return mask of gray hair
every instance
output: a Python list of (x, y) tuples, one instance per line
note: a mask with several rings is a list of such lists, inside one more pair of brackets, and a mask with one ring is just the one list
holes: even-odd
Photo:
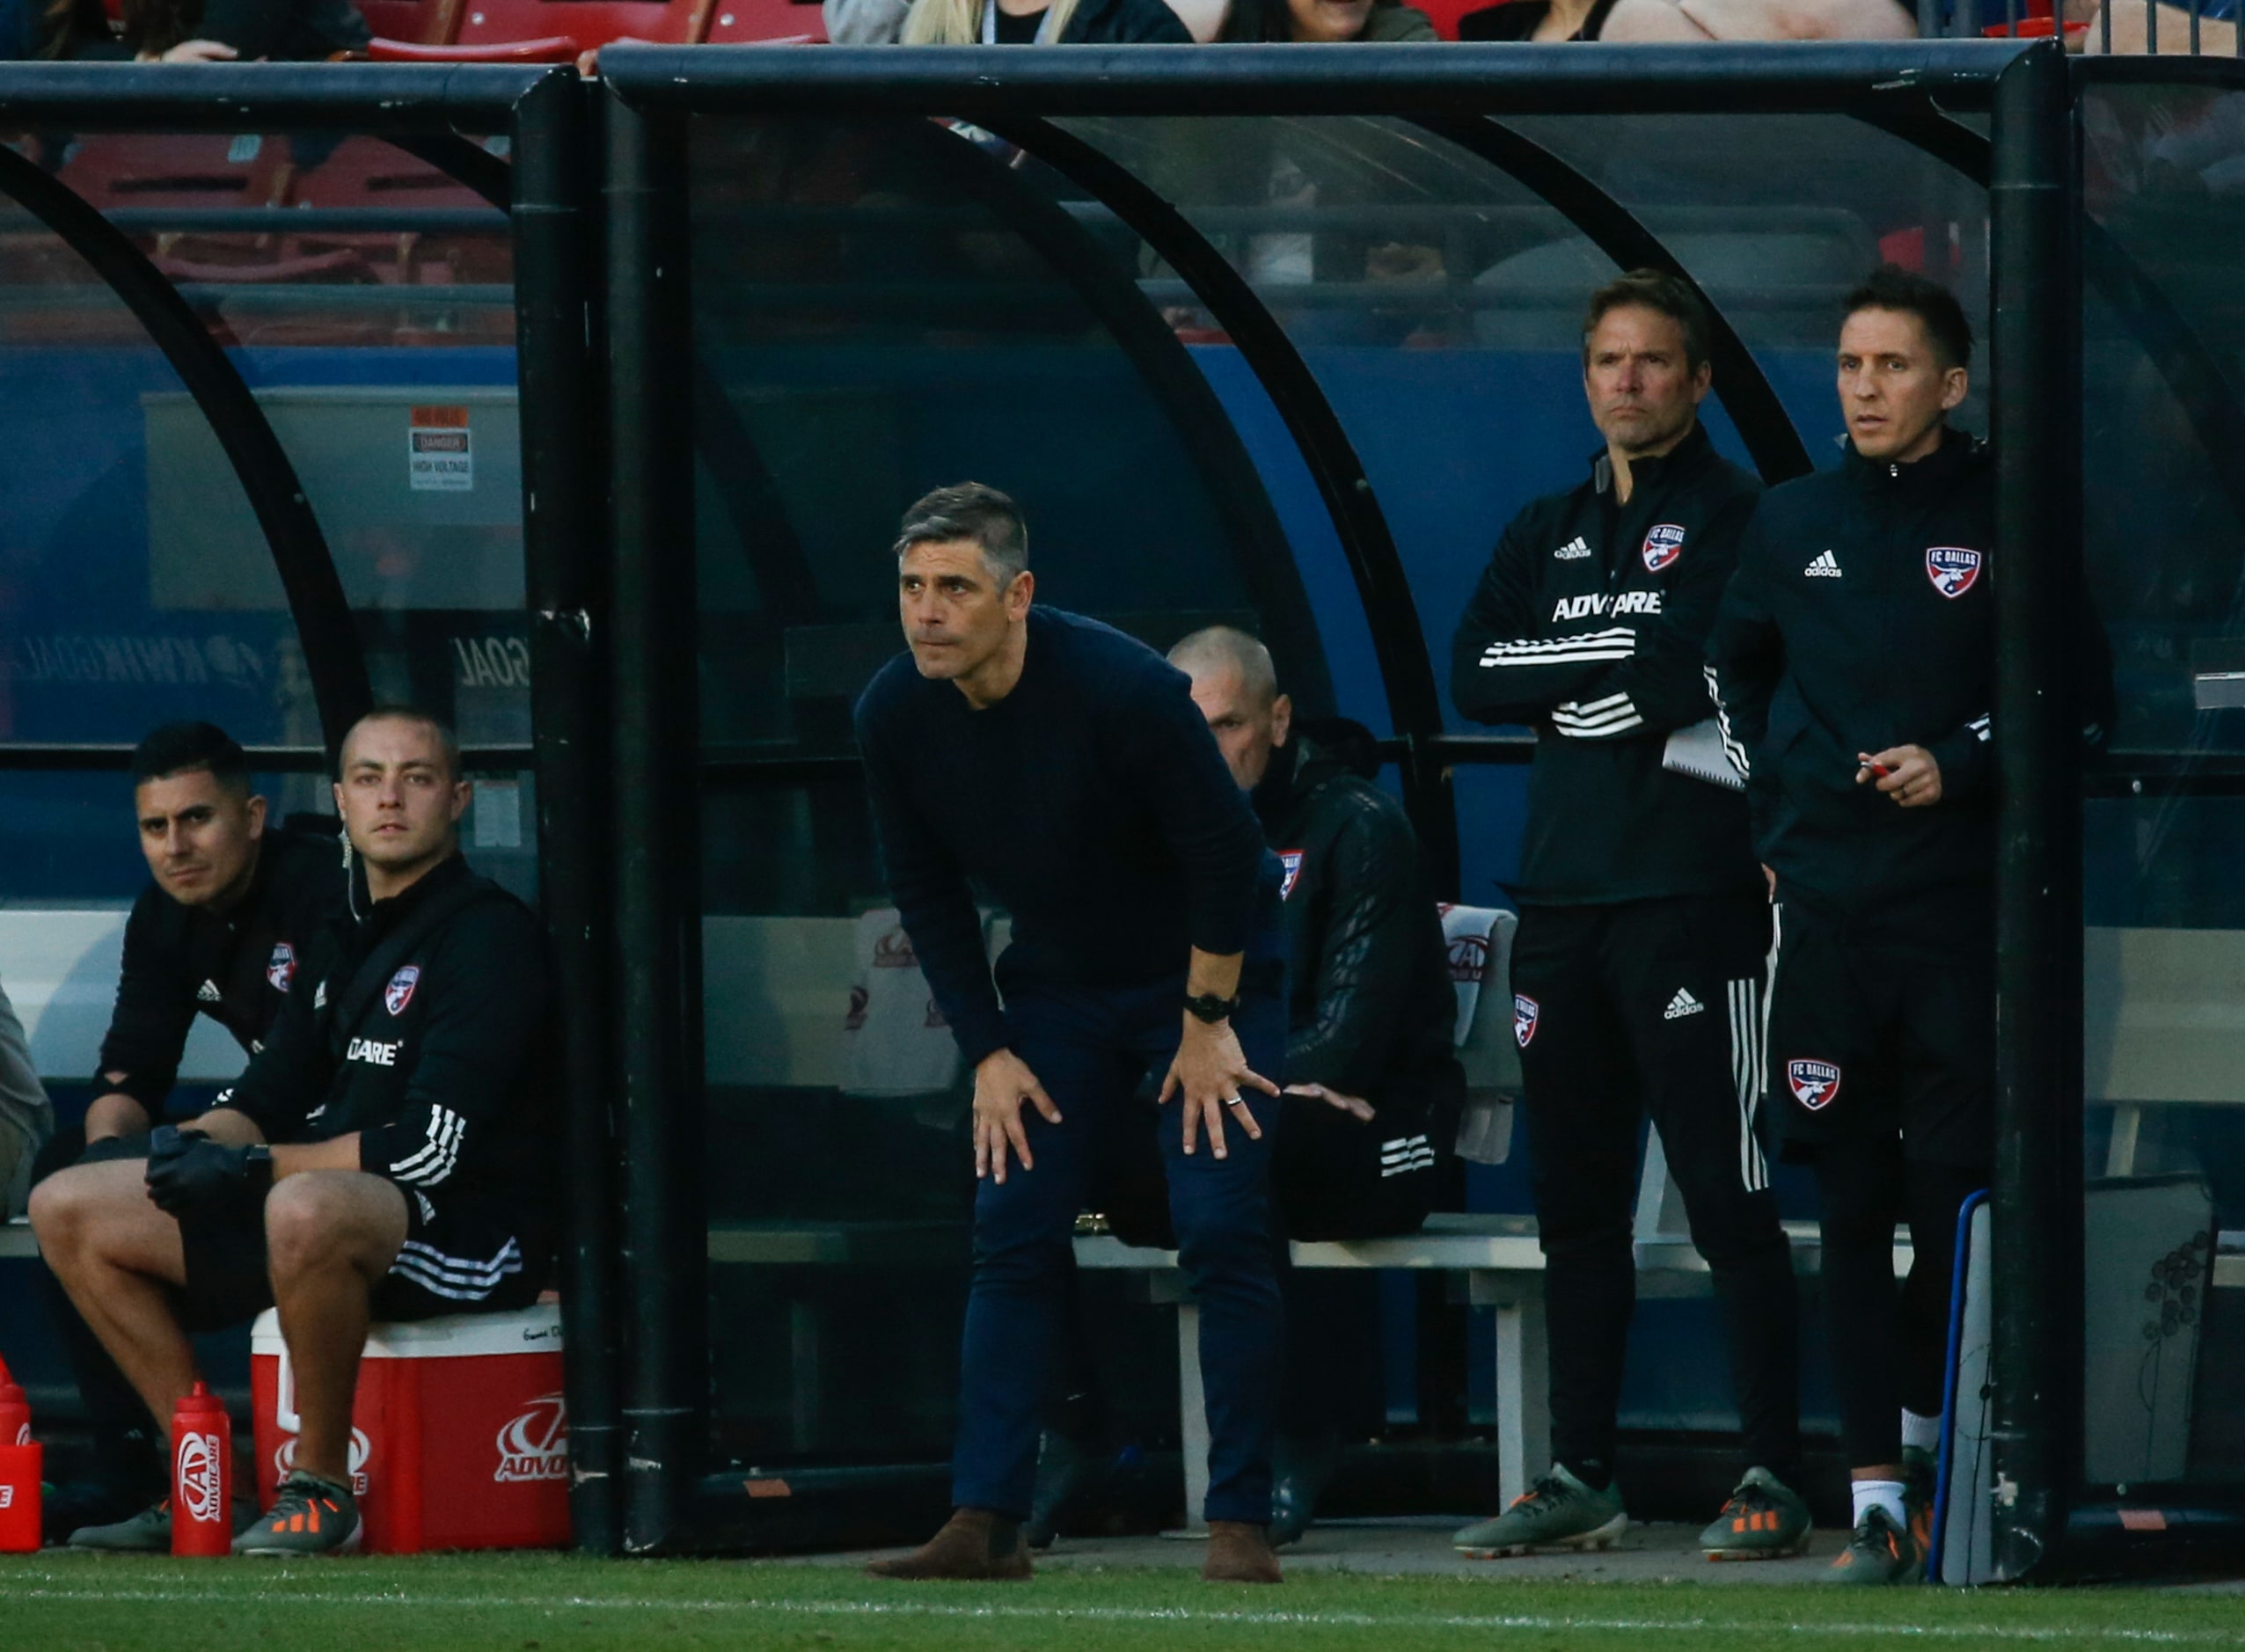
[(1260, 707), (1273, 705), (1277, 695), (1276, 674), (1270, 652), (1261, 641), (1242, 630), (1218, 625), (1193, 632), (1174, 645), (1166, 656), (1170, 663), (1190, 676), (1227, 668), (1236, 670), (1250, 699)]
[(906, 511), (894, 548), (899, 560), (917, 544), (972, 541), (979, 547), (986, 565), (1002, 590), (1028, 567), (1027, 531), (1020, 509), (1011, 497), (992, 486), (970, 481), (936, 489), (918, 500)]

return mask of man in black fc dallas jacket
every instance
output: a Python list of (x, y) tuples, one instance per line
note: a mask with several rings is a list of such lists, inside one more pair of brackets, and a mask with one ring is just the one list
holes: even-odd
[[(1994, 665), (1993, 471), (1984, 446), (1946, 423), (1967, 394), (1971, 332), (1957, 300), (1938, 283), (1888, 267), (1849, 296), (1838, 349), (1838, 386), (1849, 441), (1841, 465), (1772, 489), (1751, 523), (1708, 647), (1726, 743), (1748, 781), (1757, 850), (1770, 878), (1776, 931), (1766, 1050), (1770, 1096), (1782, 1120), (1788, 1155), (1813, 1161), (1822, 1206), (1823, 1269), (1857, 1524), (1833, 1581), (1877, 1584), (1916, 1578), (1923, 1562), (1940, 1418), (1951, 1271), (1960, 1203), (1988, 1181), (1994, 1154), (1994, 775), (1991, 713)], [(2085, 606), (2080, 661), (2092, 717), (2100, 720), (2110, 684), (2102, 636)], [(1891, 1235), (1906, 1219), (1918, 1261), (1900, 1293), (1892, 1280)]]
[[(34, 1192), (31, 1216), (43, 1251), (81, 1312), (157, 1417), (168, 1417), (197, 1377), (187, 1332), (239, 1322), (277, 1305), (294, 1371), (301, 1425), (294, 1465), (272, 1509), (236, 1541), (238, 1553), (314, 1554), (356, 1546), (361, 1527), (346, 1461), (357, 1366), (369, 1323), (525, 1305), (544, 1284), (558, 1212), (552, 1165), (550, 992), (542, 926), (522, 903), (469, 870), (458, 854), (457, 823), (471, 798), (450, 730), (413, 711), (377, 711), (357, 723), (344, 741), (336, 800), (373, 902), (363, 916), (342, 917), (317, 941), (278, 1019), (238, 1085), (188, 1127), (157, 1129), (146, 1160), (84, 1164), (58, 1172)], [(168, 1504), (77, 1538), (88, 1547), (168, 1547)]]
[[(145, 1158), (148, 1132), (163, 1114), (198, 1015), (217, 1021), (249, 1056), (260, 1047), (287, 998), (313, 939), (345, 906), (349, 882), (342, 845), (333, 835), (272, 823), (241, 747), (222, 729), (203, 721), (166, 723), (148, 734), (133, 752), (131, 808), (150, 875), (126, 924), (113, 1013), (96, 1062), (84, 1125), (56, 1131), (37, 1159), (34, 1182), (74, 1162)], [(169, 1480), (169, 1454), (162, 1445), (169, 1419), (152, 1420), (50, 1271), (40, 1269), (41, 1291), (74, 1372), (85, 1413), (93, 1474), (58, 1487), (42, 1505), (48, 1531), (63, 1537), (140, 1509)]]
[[(1750, 1467), (1701, 1543), (1713, 1557), (1760, 1560), (1799, 1552), (1809, 1516), (1797, 1495), (1797, 1309), (1790, 1259), (1754, 1126), (1768, 905), (1749, 846), (1746, 800), (1729, 786), (1712, 733), (1702, 665), (1705, 640), (1759, 489), (1753, 478), (1717, 457), (1695, 413), (1710, 384), (1706, 311), (1693, 290), (1673, 278), (1639, 271), (1594, 295), (1584, 327), (1584, 387), (1605, 445), (1583, 484), (1528, 506), (1506, 530), (1457, 632), (1451, 691), (1459, 712), (1478, 721), (1536, 727), (1511, 973), (1546, 1284), (1554, 1466), (1512, 1508), (1455, 1536), (1468, 1555), (1606, 1546), (1627, 1526), (1612, 1463), (1620, 1388), (1634, 1294), (1631, 1218), (1641, 1119), (1650, 1114), (1723, 1305)], [(1696, 736), (1714, 757), (1679, 770), (1666, 764), (1673, 735), (1679, 764)]]

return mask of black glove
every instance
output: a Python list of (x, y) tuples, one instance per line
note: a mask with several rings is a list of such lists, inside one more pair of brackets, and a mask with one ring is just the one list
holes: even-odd
[(227, 1200), (261, 1197), (271, 1183), (270, 1149), (263, 1144), (230, 1147), (199, 1131), (160, 1125), (150, 1136), (146, 1181), (151, 1201), (174, 1217)]

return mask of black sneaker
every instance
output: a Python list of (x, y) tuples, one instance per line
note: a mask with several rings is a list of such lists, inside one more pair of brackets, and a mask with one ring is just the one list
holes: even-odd
[(356, 1552), (362, 1541), (362, 1527), (355, 1497), (347, 1487), (299, 1470), (288, 1474), (280, 1483), (273, 1508), (234, 1540), (233, 1553), (238, 1555), (299, 1557)]
[(1316, 1507), (1337, 1467), (1341, 1453), (1338, 1437), (1329, 1435), (1306, 1438), (1281, 1435), (1276, 1442), (1273, 1456), (1272, 1517), (1268, 1531), (1268, 1542), (1274, 1548), (1297, 1543), (1313, 1522)]
[(1029, 1515), (1021, 1528), (1023, 1539), (1030, 1548), (1040, 1552), (1049, 1549), (1056, 1540), (1058, 1519), (1070, 1502), (1092, 1478), (1093, 1464), (1086, 1449), (1070, 1436), (1057, 1430), (1047, 1430), (1041, 1437)]

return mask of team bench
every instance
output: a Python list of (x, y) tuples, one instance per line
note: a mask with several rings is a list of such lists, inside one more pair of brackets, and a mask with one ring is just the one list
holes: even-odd
[[(874, 1096), (932, 1095), (955, 1083), (955, 1056), (888, 912), (850, 918), (713, 917), (704, 920), (708, 1070), (712, 1084), (767, 1092), (809, 1085)], [(2219, 984), (2245, 976), (2245, 931), (2092, 928), (2086, 936), (2086, 1071), (2089, 1102), (2112, 1109), (2104, 1173), (2126, 1177), (2154, 1159), (2162, 1122), (2181, 1107), (2245, 1103), (2245, 1020)], [(1521, 1215), (1437, 1215), (1416, 1235), (1374, 1241), (1296, 1245), (1296, 1266), (1438, 1271), (1453, 1276), (1463, 1301), (1495, 1308), (1500, 1481), (1509, 1498), (1547, 1458), (1539, 1251), (1532, 1217)], [(26, 1028), (36, 1069), (48, 1079), (80, 1080), (91, 1069), (113, 1005), (127, 908), (0, 908), (0, 979)], [(1508, 1157), (1517, 1073), (1506, 974), (1511, 915), (1452, 907), (1444, 917), (1462, 1001), (1458, 1038), (1471, 1090), (1459, 1148), (1466, 1158), (1494, 1164)], [(925, 1224), (783, 1223), (712, 1229), (710, 1260), (723, 1266), (893, 1267), (926, 1261), (939, 1237)], [(1693, 1296), (1708, 1290), (1708, 1272), (1686, 1237), (1680, 1204), (1654, 1134), (1649, 1137), (1634, 1219), (1642, 1296)], [(1181, 1304), (1181, 1412), (1189, 1446), (1204, 1439), (1195, 1320), (1170, 1253), (1130, 1247), (1096, 1232), (1075, 1241), (1080, 1267), (1142, 1274), (1151, 1294)], [(222, 1085), (239, 1071), (241, 1053), (214, 1022), (198, 1017), (180, 1069), (183, 1081)], [(2245, 1286), (2245, 1235), (2224, 1234), (2212, 1279), (2217, 1289)], [(1813, 1276), (1818, 1261), (1812, 1225), (1794, 1226), (1795, 1267)], [(0, 1227), (0, 1259), (35, 1254), (27, 1225)], [(993, 954), (1006, 939), (1000, 917), (990, 925)], [(1186, 1451), (1197, 1484), (1205, 1451)]]

